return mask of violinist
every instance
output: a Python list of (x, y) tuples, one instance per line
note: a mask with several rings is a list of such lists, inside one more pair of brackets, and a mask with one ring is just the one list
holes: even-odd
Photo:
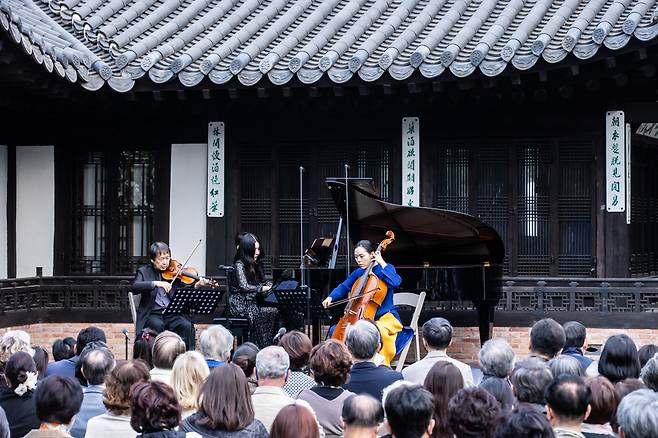
[[(168, 306), (171, 299), (172, 283), (163, 280), (163, 274), (169, 267), (171, 259), (171, 250), (165, 242), (155, 242), (149, 247), (150, 263), (138, 268), (132, 286), (132, 292), (136, 295), (141, 295), (141, 299), (137, 310), (136, 337), (139, 337), (144, 328), (148, 327), (159, 333), (165, 330), (169, 330), (178, 334), (185, 342), (188, 350), (193, 350), (195, 345), (190, 345), (193, 328), (190, 320), (183, 315), (164, 315), (163, 311)], [(198, 288), (208, 284), (208, 280), (202, 278), (193, 285)]]
[(383, 364), (388, 366), (395, 355), (396, 351), (395, 343), (397, 335), (403, 328), (401, 321), (393, 300), (394, 289), (400, 286), (401, 278), (397, 273), (393, 265), (386, 262), (383, 258), (380, 251), (373, 251), (372, 243), (367, 240), (360, 240), (354, 250), (355, 261), (358, 266), (343, 283), (336, 287), (322, 303), (325, 308), (330, 306), (332, 302), (344, 299), (348, 296), (354, 284), (364, 273), (373, 259), (375, 263), (372, 273), (388, 286), (386, 295), (375, 313), (375, 322), (381, 335), (382, 347), (380, 353), (384, 358)]

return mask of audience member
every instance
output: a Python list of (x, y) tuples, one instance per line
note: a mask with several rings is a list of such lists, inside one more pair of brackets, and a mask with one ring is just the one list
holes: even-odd
[(431, 393), (425, 389), (420, 385), (403, 385), (390, 391), (387, 395), (384, 407), (388, 426), (391, 432), (392, 438), (418, 438), (431, 436), (432, 431), (434, 427), (434, 407)]
[(238, 366), (231, 364), (214, 368), (203, 384), (199, 396), (198, 411), (185, 419), (180, 428), (182, 432), (196, 432), (205, 438), (221, 437), (226, 438), (232, 437), (241, 438), (268, 438), (268, 433), (265, 427), (255, 416), (248, 385), (244, 373)]
[(260, 349), (254, 344), (250, 342), (245, 342), (235, 349), (231, 362), (240, 367), (243, 371), (247, 379), (251, 395), (253, 394), (258, 385), (256, 377), (256, 372), (255, 368), (256, 356)]
[(424, 323), (422, 327), (422, 341), (428, 353), (423, 359), (403, 369), (402, 374), (404, 379), (411, 382), (422, 385), (429, 371), (435, 363), (442, 361), (446, 361), (451, 363), (457, 367), (462, 374), (465, 387), (475, 386), (472, 373), (470, 366), (448, 356), (446, 350), (452, 341), (453, 329), (448, 320), (440, 317), (435, 317)]
[(645, 366), (649, 359), (655, 356), (656, 353), (658, 353), (658, 345), (652, 344), (647, 344), (638, 349), (638, 356), (640, 363), (641, 369)]
[(145, 328), (136, 340), (133, 346), (133, 359), (139, 359), (147, 363), (151, 370), (153, 367), (153, 362), (152, 355), (153, 345), (158, 334), (156, 331), (150, 328)]
[(103, 404), (107, 407), (107, 412), (101, 415), (89, 418), (85, 438), (134, 438), (138, 433), (131, 427), (130, 396), (130, 389), (133, 384), (149, 381), (150, 377), (148, 367), (142, 360), (136, 360), (132, 362), (125, 362), (115, 367), (106, 378)]
[(38, 346), (33, 346), (33, 358), (35, 362), (37, 373), (37, 377), (39, 381), (45, 377), (45, 373), (48, 366), (49, 359), (48, 352), (44, 349)]
[(183, 438), (188, 434), (176, 430), (181, 422), (181, 408), (171, 387), (162, 382), (152, 381), (134, 384), (130, 391), (130, 399), (131, 415), (130, 424), (134, 430), (141, 433), (138, 437), (149, 438)]
[(0, 438), (10, 438), (10, 429), (6, 415), (5, 411), (1, 406), (0, 409)]
[(93, 326), (82, 329), (78, 334), (75, 347), (75, 356), (52, 363), (50, 363), (46, 371), (46, 376), (55, 375), (61, 375), (74, 378), (76, 377), (76, 364), (78, 363), (80, 354), (88, 343), (97, 341), (106, 342), (106, 337), (104, 331), (99, 328)]
[(83, 399), (82, 404), (69, 433), (76, 438), (83, 438), (86, 433), (88, 420), (93, 417), (106, 413), (107, 409), (103, 403), (103, 393), (105, 389), (105, 380), (116, 364), (114, 356), (108, 348), (90, 343), (85, 347), (80, 356), (81, 371), (88, 384), (83, 390)]
[(618, 395), (619, 395), (619, 403), (627, 395), (634, 391), (641, 389), (646, 389), (646, 385), (639, 379), (628, 378), (618, 382), (614, 385)]
[(496, 428), (495, 438), (554, 438), (554, 433), (550, 423), (545, 415), (537, 410), (534, 406), (526, 403), (520, 403), (513, 408), (511, 412), (506, 413), (502, 417)]
[(658, 392), (658, 352), (655, 356), (649, 359), (641, 370), (640, 377), (643, 382), (647, 387), (652, 390)]
[(562, 356), (569, 356), (575, 358), (579, 362), (583, 372), (590, 366), (593, 361), (584, 355), (583, 351), (586, 347), (586, 335), (587, 337), (586, 327), (577, 321), (570, 321), (563, 324), (563, 328), (565, 333), (565, 345), (561, 353)]
[(512, 385), (515, 396), (519, 402), (532, 404), (541, 411), (545, 413), (545, 400), (544, 393), (546, 388), (553, 380), (553, 376), (546, 362), (537, 358), (528, 358), (518, 364), (511, 378)]
[(307, 401), (317, 416), (319, 423), (325, 432), (329, 434), (341, 436), (343, 432), (341, 421), (341, 414), (344, 401), (355, 394), (340, 387), (346, 383), (352, 363), (351, 356), (344, 343), (330, 339), (313, 347), (310, 356), (310, 364), (314, 381), (318, 385), (301, 391), (297, 399)]
[(503, 379), (496, 377), (491, 377), (484, 380), (478, 386), (490, 393), (500, 404), (502, 413), (504, 414), (511, 411), (516, 402), (510, 381), (507, 379)]
[(198, 396), (202, 385), (208, 376), (210, 372), (206, 359), (199, 353), (195, 351), (187, 351), (176, 358), (173, 367), (171, 377), (171, 385), (178, 401), (182, 409), (182, 418), (184, 419), (196, 411), (198, 407)]
[(582, 368), (581, 364), (575, 357), (566, 355), (560, 355), (548, 361), (548, 365), (554, 377), (558, 377), (563, 374), (584, 377), (586, 371)]
[(614, 387), (608, 379), (602, 376), (588, 377), (585, 382), (590, 391), (590, 412), (582, 426), (583, 435), (587, 438), (615, 438), (611, 423), (614, 419), (619, 401), (619, 396)]
[(72, 422), (74, 417), (79, 410), (82, 402), (83, 396), (81, 388), (78, 382), (73, 378), (56, 375), (53, 375), (45, 379), (39, 384), (34, 396), (37, 416), (41, 422), (40, 428), (31, 431), (25, 436), (28, 438), (53, 438), (58, 437), (67, 438), (71, 438), (68, 429)]
[(589, 405), (591, 393), (584, 381), (581, 377), (568, 375), (563, 375), (556, 378), (546, 389), (547, 413), (549, 420), (553, 427), (556, 438), (585, 438), (581, 431), (584, 420), (589, 415), (590, 409)]
[(210, 370), (229, 361), (230, 357), (230, 353), (233, 346), (234, 338), (230, 331), (221, 325), (217, 324), (209, 327), (202, 332), (199, 340), (201, 353), (204, 357)]
[(303, 405), (295, 403), (282, 407), (273, 422), (269, 436), (271, 438), (320, 438), (320, 433), (318, 424), (311, 410)]
[[(28, 353), (32, 357), (35, 351), (31, 347), (30, 335), (26, 332), (21, 330), (8, 330), (0, 339), (0, 374), (4, 372), (5, 365), (13, 354), (20, 351)], [(0, 379), (0, 387), (5, 386), (6, 384), (5, 379)]]
[(424, 387), (432, 394), (433, 398), (434, 411), (433, 416), (435, 423), (431, 437), (435, 438), (452, 438), (453, 434), (448, 421), (448, 404), (450, 399), (460, 390), (464, 387), (463, 375), (457, 367), (450, 362), (446, 361), (438, 361), (429, 371), (424, 382)]
[(556, 356), (565, 347), (565, 332), (561, 325), (551, 318), (546, 318), (536, 322), (533, 326), (530, 333), (530, 357), (534, 357), (547, 362)]
[(354, 363), (351, 369), (348, 382), (342, 387), (356, 394), (366, 393), (381, 401), (383, 389), (395, 381), (403, 379), (402, 374), (385, 367), (378, 367), (374, 362), (375, 355), (381, 347), (381, 340), (379, 330), (371, 321), (361, 320), (348, 327), (345, 342), (352, 356)]
[[(605, 376), (614, 384), (627, 378), (638, 378), (640, 374), (640, 364), (636, 346), (632, 339), (626, 334), (618, 334), (608, 338), (605, 344), (597, 365), (598, 374)], [(587, 370), (592, 370), (595, 364), (592, 364)], [(588, 375), (596, 374), (589, 371)]]
[(316, 383), (308, 374), (308, 368), (310, 353), (313, 347), (312, 343), (307, 335), (299, 331), (291, 331), (282, 336), (279, 345), (288, 353), (290, 360), (290, 373), (283, 389), (291, 398), (296, 398), (302, 390), (312, 388)]
[(154, 368), (150, 369), (150, 375), (152, 380), (165, 382), (171, 386), (171, 374), (173, 365), (177, 357), (181, 354), (185, 353), (186, 349), (186, 344), (179, 335), (171, 331), (164, 331), (155, 338), (152, 355)]
[(652, 391), (647, 389), (640, 389), (629, 394), (621, 400), (617, 412), (617, 421), (619, 425), (619, 434), (620, 438), (653, 438), (658, 437), (658, 393)]
[[(64, 339), (58, 339), (53, 342), (52, 349), (53, 359), (55, 362), (73, 357), (75, 354), (75, 338), (66, 338)], [(67, 342), (66, 339), (73, 339), (73, 343)]]
[(22, 437), (31, 430), (39, 427), (40, 421), (37, 416), (33, 396), (37, 383), (37, 377), (36, 366), (31, 355), (22, 350), (13, 354), (5, 364), (5, 374), (6, 386), (0, 387), (0, 406), (4, 409), (10, 428), (11, 437)]
[(449, 402), (448, 409), (449, 420), (451, 428), (456, 438), (473, 438), (477, 437), (488, 438), (493, 437), (500, 412), (500, 406), (494, 397), (485, 390), (481, 388), (464, 388), (458, 392)]
[(376, 438), (378, 429), (382, 425), (384, 417), (384, 411), (380, 402), (369, 395), (354, 395), (349, 397), (344, 401), (341, 415), (344, 438)]
[(490, 377), (494, 377), (506, 379), (512, 374), (514, 367), (516, 358), (513, 349), (505, 339), (501, 338), (494, 338), (485, 342), (478, 354), (480, 367), (483, 374), (482, 381)]

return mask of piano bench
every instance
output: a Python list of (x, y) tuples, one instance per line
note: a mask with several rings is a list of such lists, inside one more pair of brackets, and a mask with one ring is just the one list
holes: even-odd
[(249, 325), (247, 318), (227, 317), (219, 317), (214, 319), (213, 317), (212, 324), (216, 325), (218, 324), (223, 326), (229, 330), (238, 341), (237, 345), (241, 344), (248, 333)]

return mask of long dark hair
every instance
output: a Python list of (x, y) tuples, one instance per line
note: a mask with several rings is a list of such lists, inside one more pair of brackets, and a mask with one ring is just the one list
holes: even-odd
[(198, 397), (198, 411), (197, 424), (210, 429), (230, 432), (242, 430), (254, 421), (254, 415), (248, 383), (244, 373), (238, 366), (231, 364), (224, 365), (214, 368), (201, 387)]
[(430, 370), (424, 382), (424, 387), (433, 395), (435, 427), (431, 435), (432, 438), (453, 438), (453, 433), (448, 421), (448, 402), (458, 391), (464, 387), (463, 376), (457, 367), (451, 363), (446, 361), (438, 361)]
[[(250, 282), (261, 283), (264, 279), (264, 273), (261, 265), (255, 258), (256, 241), (260, 244), (260, 240), (252, 233), (243, 233), (239, 239), (239, 242), (234, 260), (234, 263), (240, 261), (245, 267), (247, 278)], [(260, 248), (262, 250), (262, 244)]]
[(602, 351), (598, 366), (599, 374), (604, 376), (610, 380), (613, 384), (628, 378), (638, 378), (640, 374), (640, 363), (637, 349), (635, 344), (631, 338), (625, 334), (612, 335), (606, 342)]

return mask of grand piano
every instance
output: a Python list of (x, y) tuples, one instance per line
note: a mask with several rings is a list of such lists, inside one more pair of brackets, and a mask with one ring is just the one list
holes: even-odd
[[(381, 199), (372, 180), (361, 178), (327, 178), (326, 183), (341, 217), (341, 223), (347, 223), (351, 245), (365, 238), (376, 244), (384, 238), (387, 230), (392, 230), (397, 238), (387, 249), (384, 256), (387, 261), (393, 264), (404, 281), (399, 291), (427, 291), (430, 299), (440, 301), (465, 301), (473, 303), (477, 314), (481, 344), (489, 339), (494, 317), (494, 309), (501, 296), (502, 286), (502, 265), (504, 257), (504, 245), (496, 231), (475, 217), (454, 211), (423, 207), (411, 207), (390, 203)], [(324, 254), (315, 254), (307, 259), (318, 265), (305, 268), (306, 281), (311, 288), (318, 291), (324, 297), (338, 284), (346, 278), (346, 269), (334, 269), (338, 245), (334, 244), (329, 258)], [(275, 269), (273, 273), (275, 278), (280, 277), (283, 270)], [(301, 273), (297, 270), (292, 275), (300, 279)], [(342, 316), (342, 310), (338, 309), (334, 316)]]

